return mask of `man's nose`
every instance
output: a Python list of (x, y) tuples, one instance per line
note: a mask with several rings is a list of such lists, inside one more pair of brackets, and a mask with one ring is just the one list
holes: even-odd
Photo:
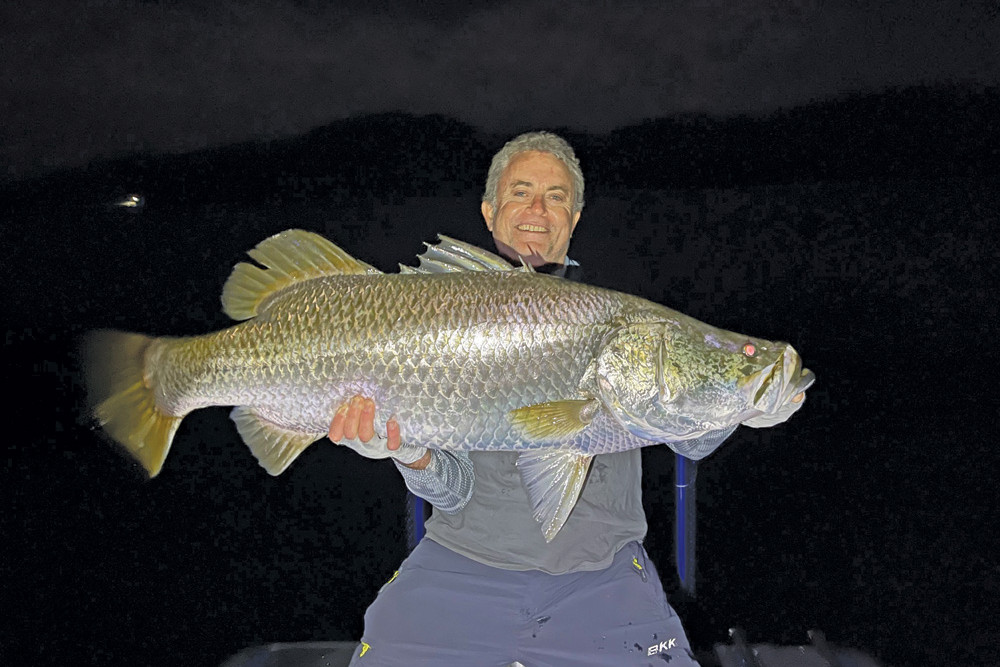
[(546, 210), (544, 196), (540, 195), (537, 195), (532, 198), (531, 207), (532, 211), (540, 214), (544, 214)]

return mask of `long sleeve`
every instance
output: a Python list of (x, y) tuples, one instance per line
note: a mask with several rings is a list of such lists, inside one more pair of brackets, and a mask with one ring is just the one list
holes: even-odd
[(414, 470), (394, 460), (409, 490), (416, 495), (431, 503), (436, 509), (449, 514), (457, 513), (467, 504), (472, 494), (474, 479), (473, 465), (466, 452), (447, 452), (439, 450), (431, 450), (431, 461), (424, 470)]

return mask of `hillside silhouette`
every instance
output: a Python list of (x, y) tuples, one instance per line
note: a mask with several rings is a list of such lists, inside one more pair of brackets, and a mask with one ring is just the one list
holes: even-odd
[[(582, 160), (589, 190), (732, 187), (799, 182), (866, 180), (876, 178), (932, 178), (1000, 174), (1000, 88), (974, 90), (958, 86), (894, 88), (877, 94), (853, 95), (780, 111), (763, 117), (686, 115), (650, 120), (602, 134), (581, 133), (570, 128), (547, 128), (568, 137)], [(481, 188), (490, 156), (510, 136), (489, 134), (446, 116), (396, 112), (358, 116), (338, 121), (295, 137), (264, 142), (252, 141), (180, 154), (151, 154), (96, 161), (85, 167), (6, 184), (13, 201), (30, 205), (39, 198), (64, 197), (80, 199), (112, 197), (126, 187), (152, 196), (165, 191), (175, 198), (253, 203), (369, 197), (391, 200), (409, 196), (442, 196)]]

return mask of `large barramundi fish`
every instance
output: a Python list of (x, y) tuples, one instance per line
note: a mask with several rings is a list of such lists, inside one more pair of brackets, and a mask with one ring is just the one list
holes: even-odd
[(642, 298), (511, 267), (503, 258), (445, 236), (421, 256), (419, 268), (402, 267), (399, 274), (385, 274), (352, 257), (326, 239), (304, 230), (288, 230), (263, 241), (248, 254), (260, 264), (237, 263), (222, 292), (224, 312), (242, 322), (222, 331), (185, 338), (158, 338), (112, 331), (91, 332), (83, 349), (93, 416), (154, 476), (160, 471), (179, 423), (192, 409), (233, 404), (232, 420), (255, 457), (272, 476), (282, 473), (304, 449), (325, 436), (338, 406), (359, 393), (375, 399), (377, 430), (394, 415), (406, 442), (443, 450), (518, 450), (518, 467), (546, 539), (554, 538), (574, 506), (593, 456), (661, 443), (696, 461), (714, 450), (741, 424), (759, 428), (783, 422), (802, 405), (802, 393), (815, 379), (791, 346), (724, 331)]

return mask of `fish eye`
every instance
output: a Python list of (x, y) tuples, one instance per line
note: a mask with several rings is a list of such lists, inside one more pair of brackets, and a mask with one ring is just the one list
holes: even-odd
[(757, 351), (756, 347), (752, 343), (748, 343), (743, 346), (742, 350), (744, 354), (748, 357), (754, 357)]

